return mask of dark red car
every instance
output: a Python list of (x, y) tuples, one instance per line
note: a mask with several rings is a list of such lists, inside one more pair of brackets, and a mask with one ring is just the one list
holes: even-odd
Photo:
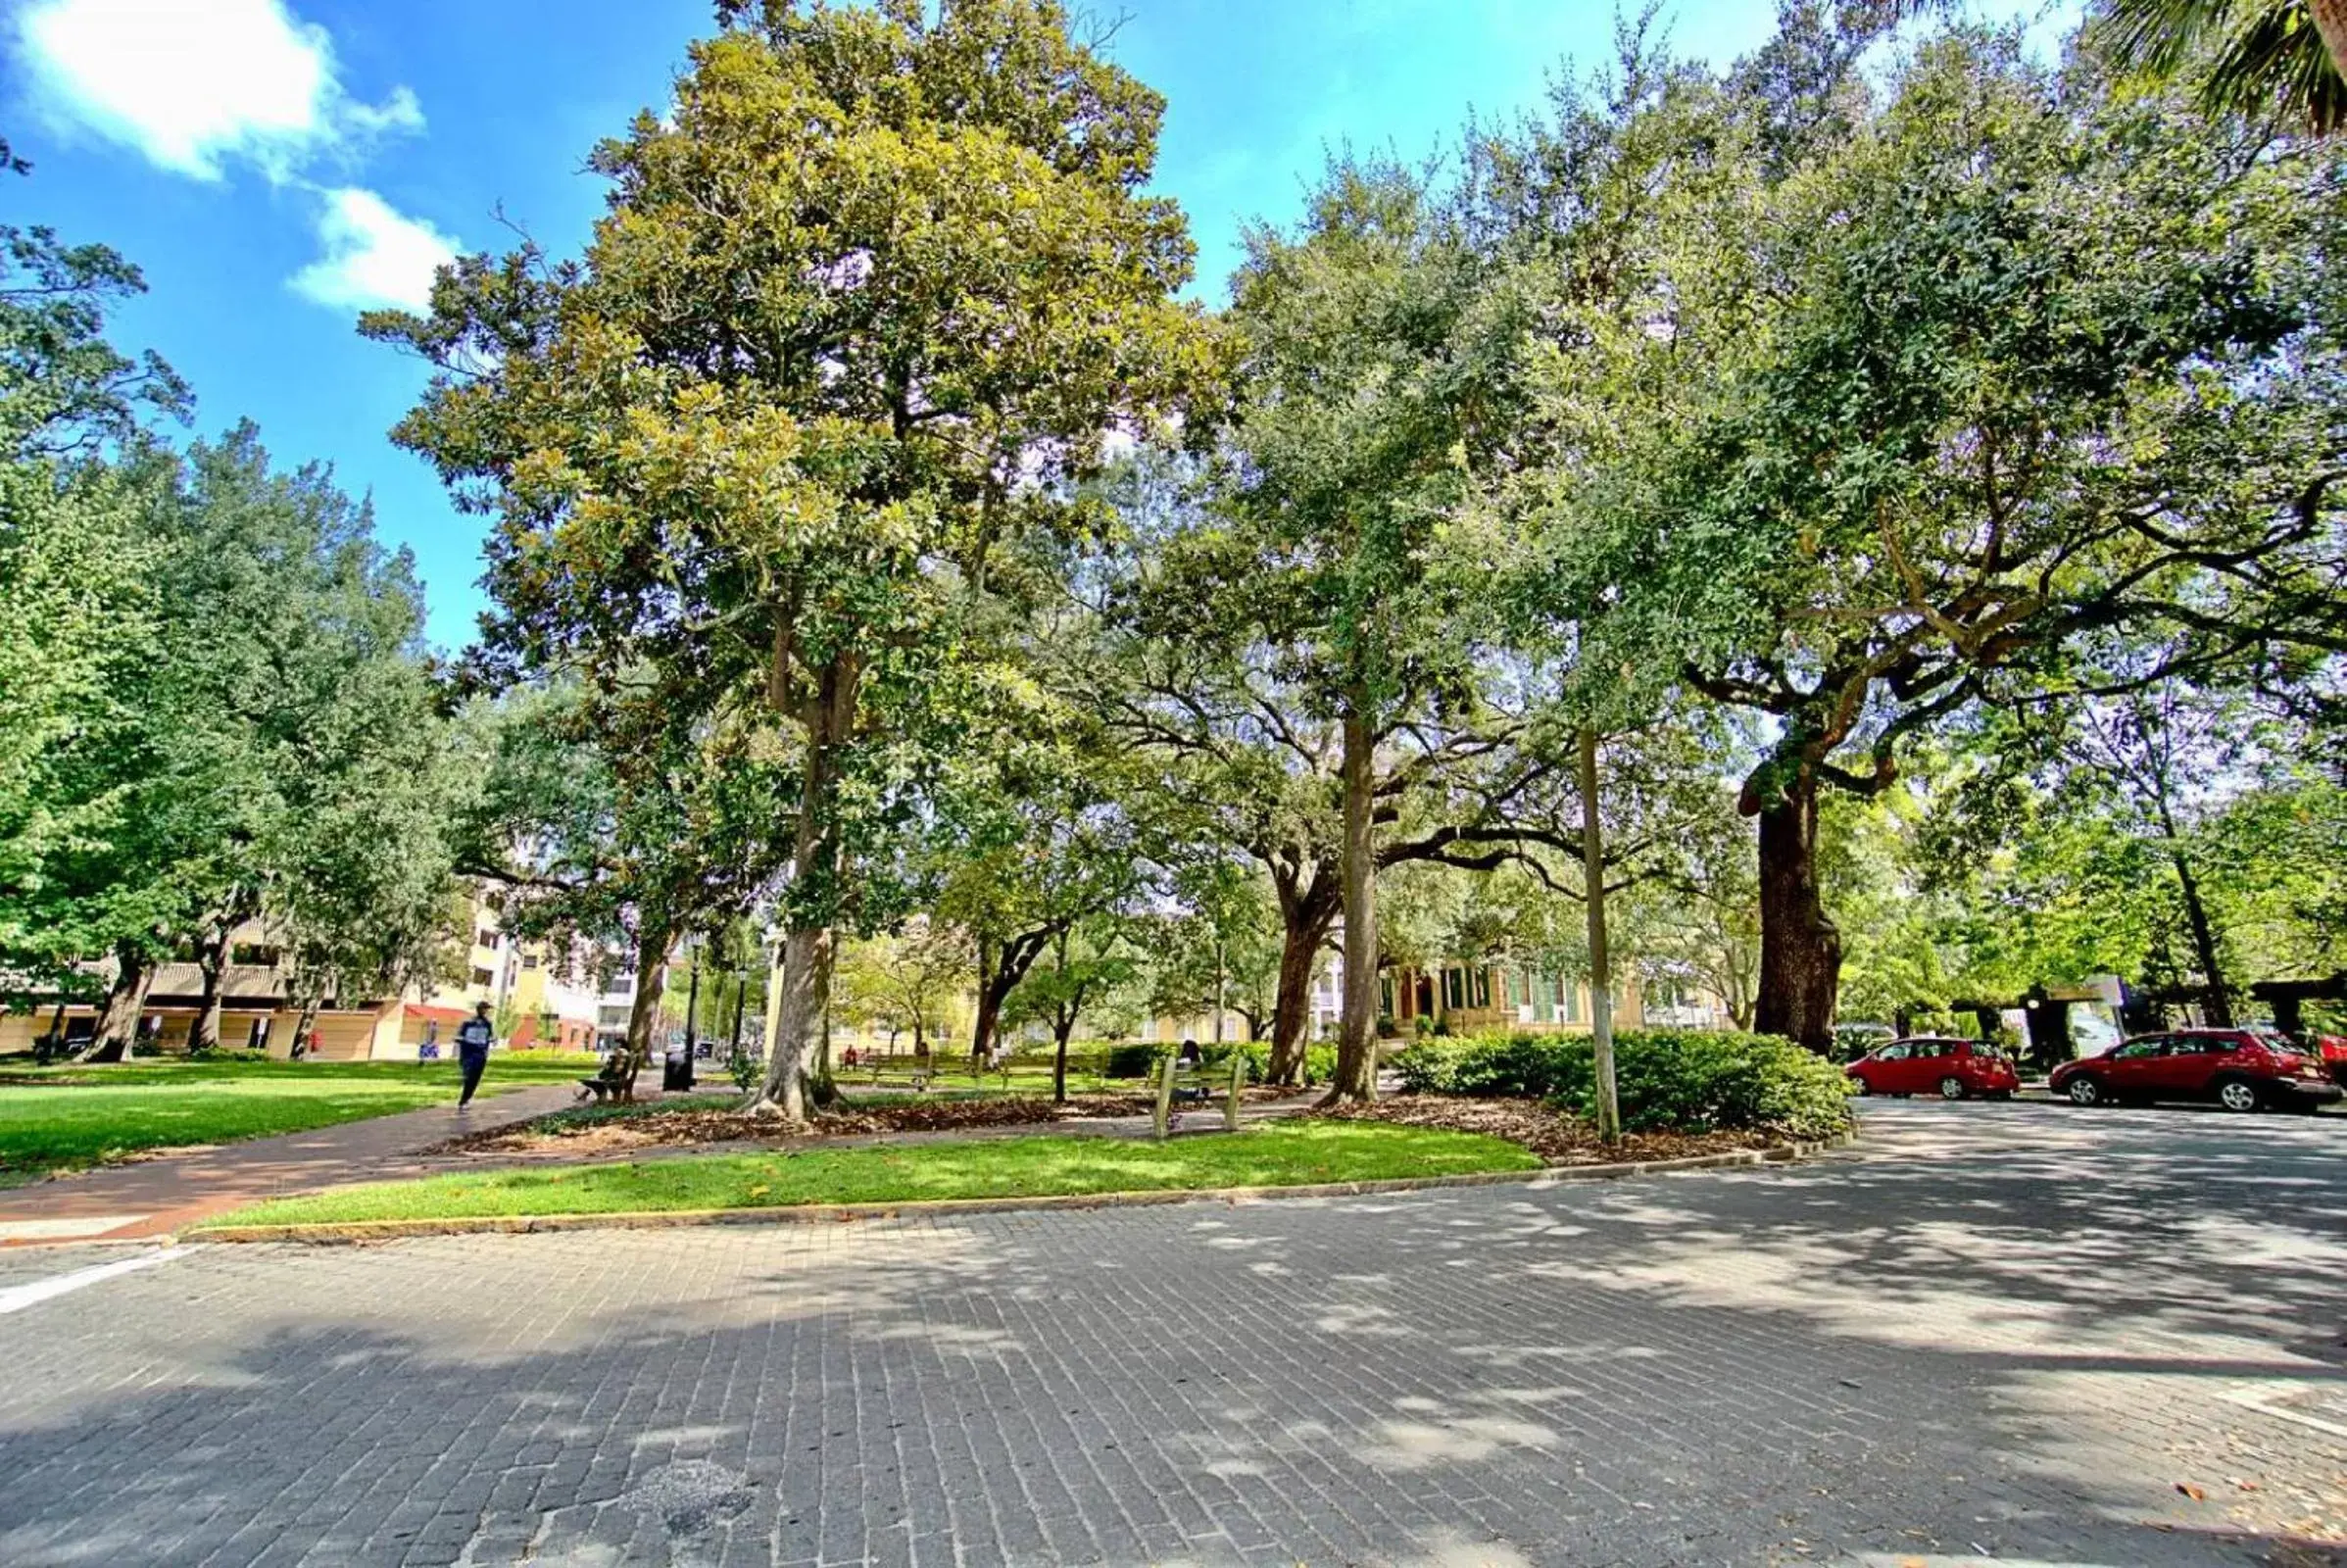
[(2280, 1033), (2256, 1028), (2225, 1029), (2197, 1028), (2167, 1031), (2128, 1039), (2102, 1054), (2061, 1063), (2048, 1077), (2050, 1091), (2080, 1105), (2129, 1102), (2211, 1101), (2234, 1112), (2278, 1108), (2311, 1110), (2341, 1098), (2342, 1088), (2331, 1080), (2323, 1063)]
[(2347, 1087), (2347, 1038), (2327, 1035), (2312, 1035), (2308, 1041), (2308, 1049), (2319, 1057), (2333, 1080)]
[(1913, 1037), (1890, 1041), (1844, 1068), (1864, 1095), (1932, 1094), (1949, 1101), (1970, 1098), (2009, 1099), (2021, 1084), (2013, 1063), (1997, 1049), (1972, 1040), (1949, 1037)]

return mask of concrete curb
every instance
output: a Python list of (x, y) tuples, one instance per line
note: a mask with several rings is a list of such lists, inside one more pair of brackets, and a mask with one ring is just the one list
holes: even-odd
[(1615, 1180), (1637, 1176), (1787, 1163), (1857, 1143), (1856, 1129), (1835, 1138), (1679, 1158), (1515, 1171), (1289, 1186), (1160, 1190), (1096, 1194), (747, 1208), (235, 1226), (182, 1231), (177, 1241), (345, 1245), (411, 1237), (474, 1234), (521, 1234), (603, 1229), (653, 1229), (735, 1225), (839, 1223), (878, 1219), (912, 1219), (1032, 1210), (1090, 1209), (1345, 1197), (1504, 1185), (1541, 1186), (1564, 1182)]

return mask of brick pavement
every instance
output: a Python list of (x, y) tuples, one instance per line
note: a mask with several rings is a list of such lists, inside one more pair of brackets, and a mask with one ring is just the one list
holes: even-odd
[(0, 1317), (0, 1563), (622, 1564), (1122, 1562), (1698, 1563), (2017, 1561), (2126, 1565), (2332, 1562), (2347, 1480), (2347, 1429), (2323, 1420), (2347, 1376), (2340, 1268), (2347, 1260), (2347, 1128), (2334, 1121), (1931, 1103), (1873, 1110), (1869, 1150), (1795, 1168), (1313, 1201), (971, 1216), (945, 1222), (428, 1239), (361, 1249), (208, 1248)]

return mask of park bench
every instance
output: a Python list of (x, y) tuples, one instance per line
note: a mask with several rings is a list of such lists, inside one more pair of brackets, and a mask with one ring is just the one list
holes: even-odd
[(606, 1061), (595, 1075), (578, 1079), (581, 1101), (591, 1100), (598, 1103), (617, 1100), (629, 1086), (633, 1075), (622, 1071), (625, 1057), (615, 1055)]
[(869, 1060), (860, 1064), (857, 1071), (865, 1076), (870, 1087), (902, 1086), (916, 1092), (927, 1092), (935, 1075), (927, 1058), (915, 1057), (910, 1064), (887, 1059)]
[(1234, 1054), (1229, 1064), (1210, 1068), (1203, 1063), (1191, 1063), (1169, 1056), (1160, 1068), (1156, 1109), (1157, 1135), (1162, 1137), (1179, 1130), (1181, 1110), (1186, 1106), (1202, 1109), (1211, 1104), (1218, 1093), (1223, 1097), (1222, 1122), (1226, 1131), (1237, 1131), (1244, 1079), (1244, 1058)]

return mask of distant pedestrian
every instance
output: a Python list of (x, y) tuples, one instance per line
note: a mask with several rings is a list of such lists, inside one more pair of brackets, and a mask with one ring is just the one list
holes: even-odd
[(458, 1108), (464, 1111), (473, 1097), (487, 1064), (489, 1052), (495, 1038), (489, 1002), (477, 1003), (474, 1015), (459, 1026), (457, 1037), (463, 1079), (463, 1087)]

